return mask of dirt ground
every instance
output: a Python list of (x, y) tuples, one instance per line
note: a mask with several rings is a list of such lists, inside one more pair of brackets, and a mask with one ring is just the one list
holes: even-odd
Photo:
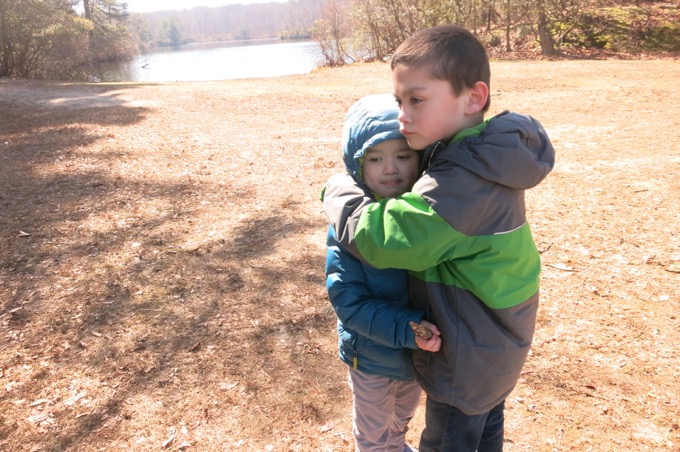
[[(134, 84), (77, 84), (0, 80), (0, 451), (63, 451), (146, 450), (350, 451), (353, 447), (346, 369), (337, 358), (335, 320), (326, 295), (323, 276), (326, 223), (318, 196), (325, 179), (342, 169), (339, 140), (344, 111), (362, 95), (390, 90), (389, 68), (383, 64), (365, 64), (282, 78), (192, 83)], [(506, 405), (506, 451), (680, 451), (680, 228), (680, 62), (666, 59), (633, 61), (533, 61), (492, 63), (492, 113), (508, 109), (533, 115), (543, 123), (558, 150), (555, 170), (539, 187), (527, 193), (528, 213), (543, 258), (542, 299), (534, 345), (521, 379)], [(421, 408), (407, 437), (415, 445), (423, 425)]]

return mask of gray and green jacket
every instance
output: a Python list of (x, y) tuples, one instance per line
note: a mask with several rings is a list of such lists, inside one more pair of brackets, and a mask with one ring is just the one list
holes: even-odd
[(410, 193), (376, 202), (348, 175), (335, 176), (325, 185), (324, 208), (341, 245), (376, 268), (401, 268), (410, 270), (410, 288), (412, 307), (426, 312), (426, 319), (437, 325), (442, 334), (442, 349), (438, 352), (414, 351), (414, 377), (434, 400), (452, 405), (469, 415), (485, 413), (505, 399), (515, 386), (532, 342), (538, 305), (540, 258), (525, 216), (524, 191), (539, 184), (554, 166), (554, 149), (543, 127), (533, 118), (505, 111), (476, 128), (461, 131), (450, 144), (438, 143), (426, 151), (423, 174)]

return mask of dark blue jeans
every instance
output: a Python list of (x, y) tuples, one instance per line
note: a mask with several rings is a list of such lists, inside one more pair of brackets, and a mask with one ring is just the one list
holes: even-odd
[(426, 404), (426, 425), (420, 439), (419, 452), (500, 452), (503, 448), (504, 416), (504, 401), (488, 412), (480, 415), (466, 415), (455, 407), (435, 401), (428, 397)]

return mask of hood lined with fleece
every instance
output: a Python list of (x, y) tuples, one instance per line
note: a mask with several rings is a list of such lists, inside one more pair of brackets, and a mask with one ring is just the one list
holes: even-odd
[(363, 182), (361, 163), (368, 149), (385, 141), (405, 138), (399, 130), (398, 116), (399, 112), (398, 104), (392, 94), (376, 94), (364, 97), (351, 106), (346, 115), (342, 133), (343, 161), (348, 172), (359, 182)]

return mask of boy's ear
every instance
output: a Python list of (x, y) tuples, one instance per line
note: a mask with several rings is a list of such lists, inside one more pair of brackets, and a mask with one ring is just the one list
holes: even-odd
[(469, 115), (473, 115), (481, 112), (486, 104), (489, 94), (489, 88), (487, 84), (481, 81), (477, 81), (473, 87), (468, 89), (468, 100), (465, 113)]

